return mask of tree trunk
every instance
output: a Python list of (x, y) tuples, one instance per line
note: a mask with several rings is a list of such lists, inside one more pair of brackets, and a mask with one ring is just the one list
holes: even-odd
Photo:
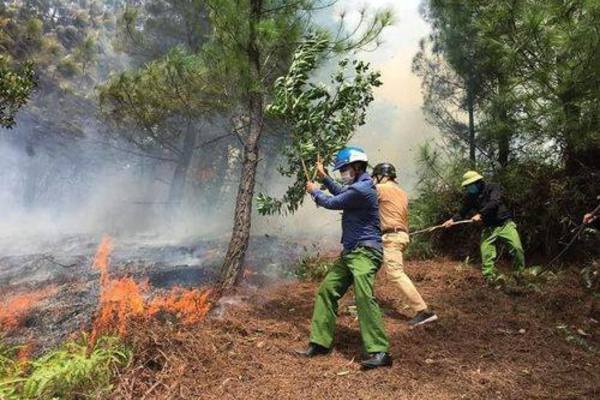
[(476, 168), (475, 141), (474, 113), (474, 87), (473, 80), (470, 76), (467, 89), (467, 100), (469, 131), (469, 158), (472, 169)]
[(234, 222), (232, 234), (221, 272), (221, 288), (229, 288), (237, 283), (242, 274), (244, 260), (249, 241), (251, 224), (252, 205), (257, 167), (258, 163), (258, 147), (256, 143), (245, 146), (242, 167), (242, 171), (236, 199), (236, 205), (234, 213)]
[(576, 91), (573, 87), (569, 87), (559, 95), (562, 105), (565, 121), (563, 129), (564, 150), (563, 157), (567, 173), (571, 175), (577, 175), (581, 173), (581, 164), (578, 159), (577, 138), (579, 137), (580, 129), (580, 116), (581, 110), (575, 101)]
[(188, 128), (184, 139), (183, 148), (183, 152), (176, 166), (170, 188), (168, 201), (170, 207), (180, 206), (183, 198), (187, 173), (190, 165), (193, 153), (194, 147), (196, 143), (197, 132), (192, 128)]
[(496, 119), (495, 125), (498, 127), (496, 133), (496, 140), (498, 148), (498, 156), (497, 160), (501, 168), (505, 168), (508, 164), (510, 155), (510, 146), (513, 134), (514, 126), (511, 110), (512, 104), (507, 101), (510, 99), (510, 89), (503, 74), (498, 75), (498, 80), (495, 105), (493, 108), (493, 113)]
[(504, 131), (500, 136), (498, 140), (498, 161), (501, 167), (507, 167), (510, 153), (510, 133)]
[[(248, 115), (250, 119), (246, 137), (244, 139), (244, 149), (241, 176), (236, 201), (233, 230), (221, 271), (221, 290), (227, 289), (238, 283), (243, 271), (244, 260), (249, 241), (251, 224), (252, 203), (253, 199), (259, 152), (259, 142), (262, 135), (264, 122), (263, 97), (263, 90), (258, 87), (249, 90), (248, 97)], [(250, 66), (251, 79), (255, 82), (257, 87), (261, 81), (261, 64), (260, 53), (257, 41), (257, 29), (262, 13), (262, 0), (251, 0), (250, 4), (249, 31), (249, 38), (246, 50)]]
[[(498, 162), (502, 168), (506, 167), (508, 164), (510, 153), (510, 143), (512, 135), (512, 124), (509, 119), (509, 115), (503, 103), (500, 113), (500, 117), (501, 131), (499, 132), (498, 143)], [(505, 93), (500, 92), (502, 96), (505, 96)]]

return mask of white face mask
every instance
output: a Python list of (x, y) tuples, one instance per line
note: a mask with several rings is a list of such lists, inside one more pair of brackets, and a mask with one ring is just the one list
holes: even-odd
[(353, 183), (355, 178), (355, 175), (353, 170), (350, 169), (342, 172), (341, 173), (341, 179), (343, 184), (345, 185), (349, 185)]

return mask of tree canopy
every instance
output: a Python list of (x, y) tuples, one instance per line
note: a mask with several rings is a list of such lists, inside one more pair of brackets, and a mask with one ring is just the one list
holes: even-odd
[(18, 68), (12, 68), (4, 57), (0, 57), (0, 126), (7, 128), (11, 128), (15, 123), (15, 115), (20, 108), (28, 101), (35, 84), (32, 68), (30, 64), (26, 64)]
[[(487, 2), (478, 0), (458, 1), (429, 0), (423, 4), (423, 14), (433, 27), (433, 33), (422, 40), (421, 50), (413, 60), (413, 69), (422, 79), (424, 109), (427, 119), (443, 133), (442, 146), (421, 153), (422, 171), (420, 203), (421, 215), (432, 216), (431, 223), (448, 216), (447, 205), (441, 207), (430, 199), (437, 198), (454, 208), (461, 198), (456, 195), (459, 171), (467, 169), (466, 153), (470, 147), (476, 149), (476, 167), (493, 179), (503, 183), (517, 218), (524, 227), (524, 240), (530, 251), (552, 252), (561, 236), (567, 234), (582, 209), (591, 208), (596, 196), (595, 183), (600, 173), (600, 129), (598, 113), (600, 104), (600, 30), (600, 3), (587, 1), (539, 1), (527, 0)], [(468, 134), (469, 99), (473, 110), (473, 136)]]

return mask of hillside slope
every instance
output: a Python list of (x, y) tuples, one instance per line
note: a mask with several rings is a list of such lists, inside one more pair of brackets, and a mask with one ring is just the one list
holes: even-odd
[(178, 399), (439, 399), (596, 399), (600, 397), (600, 347), (597, 308), (589, 294), (582, 291), (575, 276), (550, 283), (544, 292), (518, 291), (510, 294), (485, 286), (477, 269), (444, 260), (427, 262), (411, 262), (408, 269), (424, 296), (441, 316), (438, 323), (411, 330), (406, 325), (407, 316), (393, 288), (379, 275), (378, 297), (386, 315), (385, 322), (391, 339), (394, 364), (392, 368), (365, 372), (359, 370), (357, 362), (361, 357), (358, 323), (347, 307), (351, 295), (343, 299), (335, 349), (330, 356), (307, 360), (295, 356), (290, 350), (306, 345), (316, 283), (293, 283), (255, 290), (243, 289), (237, 294), (223, 300), (211, 317), (198, 327), (182, 329), (165, 322), (138, 328), (133, 339), (137, 350), (136, 361), (121, 377), (114, 394), (115, 398)]

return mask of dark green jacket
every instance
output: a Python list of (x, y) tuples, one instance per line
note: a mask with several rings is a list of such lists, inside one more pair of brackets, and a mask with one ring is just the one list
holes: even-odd
[(466, 218), (468, 214), (472, 212), (481, 214), (484, 225), (488, 227), (494, 227), (503, 225), (508, 220), (512, 218), (512, 214), (506, 205), (503, 199), (503, 191), (500, 185), (492, 183), (487, 183), (483, 182), (483, 187), (477, 196), (465, 196), (462, 207), (459, 212), (452, 217), (455, 222)]

